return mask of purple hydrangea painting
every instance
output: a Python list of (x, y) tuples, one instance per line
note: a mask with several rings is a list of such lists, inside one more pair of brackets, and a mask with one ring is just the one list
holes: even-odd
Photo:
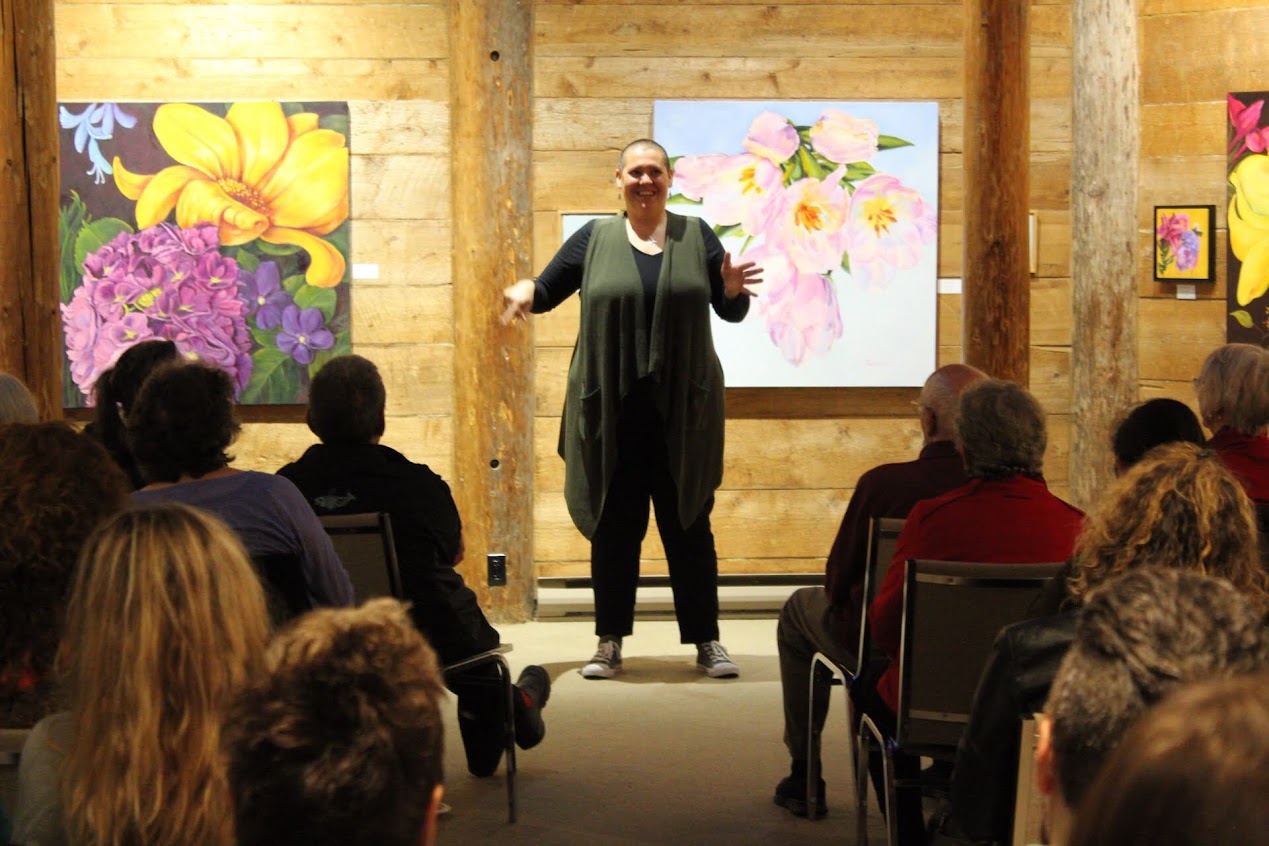
[(304, 403), (310, 378), (329, 357), (350, 351), (348, 114), (346, 104), (253, 102), (230, 104), (67, 103), (62, 105), (61, 307), (66, 353), (63, 401), (68, 408), (91, 405), (95, 383), (129, 346), (148, 339), (170, 339), (185, 358), (201, 360), (225, 370), (233, 379), (239, 402), (251, 404)]

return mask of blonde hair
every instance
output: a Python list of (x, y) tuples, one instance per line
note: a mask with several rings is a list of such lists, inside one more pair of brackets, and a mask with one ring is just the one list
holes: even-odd
[(269, 630), (262, 587), (237, 537), (218, 520), (187, 506), (171, 504), (122, 512), (102, 525), (86, 543), (68, 605), (66, 638), (74, 738), (63, 769), (63, 803), (71, 842), (96, 846), (231, 846), (234, 842), (230, 796), (221, 744), (221, 721), (234, 693), (262, 669)]
[(1213, 451), (1180, 442), (1159, 446), (1117, 479), (1087, 514), (1077, 543), (1070, 592), (1081, 601), (1091, 590), (1111, 578), (1137, 566), (1158, 566), (1192, 571), (1225, 578), (1261, 610), (1269, 609), (1269, 576), (1259, 563), (1257, 522), (1251, 500)]
[(1225, 426), (1247, 435), (1261, 434), (1269, 424), (1269, 351), (1253, 344), (1240, 343), (1221, 346), (1212, 352), (1203, 363), (1195, 386), (1201, 415), (1205, 425), (1214, 431)]

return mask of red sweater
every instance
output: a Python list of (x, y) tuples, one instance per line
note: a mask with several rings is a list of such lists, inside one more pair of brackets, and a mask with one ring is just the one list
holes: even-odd
[(1249, 497), (1258, 503), (1269, 502), (1269, 436), (1250, 436), (1229, 428), (1223, 428), (1208, 441), (1207, 446), (1218, 454), (1226, 466), (1244, 487)]
[(976, 479), (941, 496), (919, 502), (909, 514), (888, 572), (868, 612), (873, 640), (892, 661), (878, 682), (878, 694), (893, 711), (898, 707), (898, 660), (906, 560), (923, 559), (993, 563), (1044, 563), (1070, 559), (1084, 513), (1051, 494), (1043, 481), (1019, 475), (999, 480)]

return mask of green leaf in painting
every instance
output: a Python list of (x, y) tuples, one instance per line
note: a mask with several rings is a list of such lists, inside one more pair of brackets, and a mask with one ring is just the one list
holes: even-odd
[(306, 278), (303, 273), (284, 277), (282, 284), (285, 290), (294, 297), (301, 289), (307, 285)]
[(307, 110), (304, 104), (296, 102), (281, 102), (280, 106), (284, 114), (289, 117)]
[(843, 251), (841, 262), (841, 266), (844, 271), (849, 274), (851, 270), (850, 259), (848, 252)]
[(245, 249), (240, 249), (235, 257), (238, 264), (241, 269), (251, 272), (255, 272), (258, 268), (260, 264), (260, 260), (258, 256), (251, 252)]
[(332, 347), (331, 352), (335, 356), (352, 354), (351, 336), (351, 332), (346, 329), (336, 334), (334, 346)]
[(909, 146), (913, 146), (912, 142), (894, 136), (886, 135), (878, 135), (878, 146), (879, 150), (886, 150)]
[(308, 374), (311, 380), (316, 375), (324, 365), (338, 354), (334, 348), (331, 349), (315, 351), (313, 362), (308, 365)]
[(1238, 310), (1230, 313), (1230, 316), (1234, 318), (1243, 328), (1250, 329), (1253, 327), (1254, 323), (1253, 319), (1247, 310)]
[(61, 302), (68, 303), (82, 279), (82, 271), (75, 263), (74, 245), (84, 223), (88, 218), (86, 206), (76, 192), (72, 191), (70, 202), (59, 209), (59, 238), (60, 254), (59, 289)]
[(122, 232), (131, 233), (135, 230), (125, 222), (116, 218), (103, 218), (87, 224), (82, 228), (76, 239), (74, 250), (75, 264), (77, 268), (82, 268), (84, 261), (88, 255), (94, 252)]
[(274, 348), (277, 346), (276, 341), (277, 330), (266, 330), (255, 327), (249, 329), (253, 339), (260, 348)]
[(290, 244), (275, 244), (258, 238), (255, 243), (257, 247), (263, 254), (279, 256), (286, 256), (298, 252), (300, 248), (296, 245)]
[(321, 288), (305, 285), (293, 294), (296, 303), (301, 309), (316, 308), (320, 309), (325, 320), (329, 321), (334, 315), (337, 299), (336, 289), (332, 288)]
[(294, 360), (287, 354), (276, 348), (263, 348), (252, 354), (254, 367), (250, 381), (244, 390), (239, 401), (244, 404), (270, 404), (294, 402), (298, 396), (298, 384), (299, 378)]
[(851, 182), (863, 180), (876, 173), (876, 169), (870, 164), (866, 162), (856, 162), (847, 166), (844, 177), (846, 180)]
[(805, 147), (799, 146), (797, 153), (800, 165), (804, 173), (808, 176), (817, 179), (823, 179), (826, 173), (815, 157), (811, 155)]
[(682, 194), (673, 194), (667, 198), (667, 205), (681, 205), (697, 207), (703, 205), (703, 201), (691, 199)]
[(349, 137), (349, 116), (345, 114), (332, 114), (319, 117), (319, 127), (337, 132), (345, 136), (345, 138)]
[(727, 237), (740, 234), (742, 230), (740, 224), (733, 224), (724, 226), (716, 225), (713, 227), (716, 235), (721, 239)]

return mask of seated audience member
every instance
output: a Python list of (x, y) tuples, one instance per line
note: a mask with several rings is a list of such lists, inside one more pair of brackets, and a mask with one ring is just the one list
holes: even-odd
[(102, 521), (127, 505), (128, 485), (101, 445), (60, 423), (0, 425), (0, 564), (0, 727), (28, 727), (59, 708), (53, 663), (62, 628), (66, 598), (76, 561), (86, 538)]
[(1269, 366), (1269, 351), (1252, 344), (1228, 344), (1214, 350), (1204, 362), (1195, 384), (1201, 418), (1205, 426), (1213, 433), (1207, 445), (1217, 452), (1245, 488), (1254, 502), (1269, 506)]
[(1074, 846), (1257, 846), (1265, 842), (1269, 826), (1269, 677), (1264, 673), (1189, 685), (1171, 694), (1133, 726), (1094, 781), (1078, 811), (1069, 842)]
[(139, 489), (146, 484), (126, 443), (125, 419), (132, 407), (143, 381), (160, 365), (176, 361), (179, 357), (175, 344), (168, 340), (147, 340), (134, 345), (123, 352), (112, 367), (99, 376), (93, 388), (95, 406), (93, 420), (85, 428), (85, 432), (101, 441), (114, 459), (129, 477), (133, 490)]
[(225, 727), (238, 846), (429, 846), (435, 842), (437, 813), (442, 793), (442, 720), (438, 702), (444, 695), (436, 656), (413, 626), (399, 601), (376, 598), (357, 609), (317, 610), (297, 620), (279, 634), (267, 652), (267, 671), (237, 698)]
[(127, 420), (127, 438), (130, 449), (149, 484), (132, 496), (137, 505), (179, 501), (213, 513), (236, 532), (249, 553), (256, 561), (272, 556), (291, 556), (298, 562), (311, 606), (353, 604), (353, 588), (329, 538), (302, 495), (290, 481), (270, 474), (233, 468), (226, 452), (241, 428), (234, 417), (232, 382), (225, 372), (201, 363), (176, 363), (157, 369), (143, 384)]
[[(1090, 595), (1080, 613), (1074, 640), (1060, 666), (1039, 724), (1036, 758), (1038, 787), (1048, 800), (1049, 841), (1058, 846), (1068, 843), (1072, 812), (1092, 796), (1090, 789), (1101, 767), (1129, 729), (1152, 706), (1183, 684), (1255, 672), (1269, 666), (1269, 640), (1264, 623), (1264, 607), (1253, 604), (1225, 580), (1161, 567), (1144, 567), (1121, 576)], [(1228, 841), (1218, 838), (1201, 842), (1226, 846)]]
[(0, 425), (15, 423), (33, 424), (40, 422), (40, 415), (34, 398), (23, 382), (11, 374), (0, 372)]
[(262, 670), (269, 629), (261, 586), (237, 538), (217, 519), (179, 504), (127, 510), (105, 522), (85, 544), (69, 601), (64, 645), (71, 710), (48, 717), (35, 727), (22, 750), (13, 842), (37, 846), (234, 846), (232, 807), (221, 741), (222, 724), (233, 694)]
[[(349, 355), (332, 358), (311, 381), (307, 424), (322, 442), (309, 448), (299, 460), (282, 468), (278, 473), (294, 482), (319, 515), (385, 512), (390, 515), (404, 593), (415, 625), (425, 634), (445, 665), (499, 646), (499, 633), (487, 622), (474, 594), (455, 569), (463, 554), (461, 519), (447, 483), (425, 465), (413, 463), (400, 453), (379, 443), (385, 427), (386, 390), (376, 366), (364, 357)], [(482, 777), (494, 773), (502, 754), (502, 694), (496, 669), (490, 666), (449, 677), (448, 684), (458, 697), (459, 723), (471, 773)], [(550, 695), (550, 677), (544, 668), (530, 664), (520, 675), (516, 700), (516, 742), (525, 749), (538, 745), (546, 731), (540, 712)]]
[[(812, 656), (819, 651), (846, 665), (854, 664), (863, 609), (863, 584), (867, 561), (870, 528), (873, 518), (904, 518), (917, 501), (940, 495), (969, 481), (954, 442), (954, 421), (961, 391), (986, 375), (962, 363), (940, 367), (926, 381), (917, 404), (923, 443), (919, 456), (913, 461), (880, 465), (864, 473), (858, 481), (827, 560), (825, 586), (801, 588), (792, 594), (781, 612), (777, 632), (785, 720), (784, 739), (792, 759), (791, 774), (777, 785), (774, 802), (799, 816), (806, 815), (806, 739), (809, 701), (808, 682)], [(824, 705), (813, 717), (815, 731), (822, 729), (829, 701), (822, 692), (817, 701)], [(814, 812), (817, 817), (826, 812), (822, 783)]]
[(1112, 451), (1115, 458), (1115, 469), (1118, 476), (1138, 462), (1153, 448), (1167, 443), (1186, 442), (1201, 446), (1205, 443), (1200, 422), (1192, 410), (1181, 402), (1166, 398), (1156, 398), (1138, 404), (1131, 408), (1116, 428), (1112, 438)]
[[(1015, 383), (989, 379), (972, 384), (961, 394), (956, 425), (957, 440), (970, 482), (945, 494), (916, 504), (908, 516), (888, 572), (868, 612), (873, 640), (890, 660), (875, 688), (860, 683), (851, 688), (861, 711), (871, 716), (883, 732), (893, 735), (899, 685), (897, 661), (899, 652), (905, 564), (910, 558), (993, 563), (1041, 563), (1063, 561), (1071, 557), (1083, 513), (1050, 493), (1041, 473), (1047, 439), (1043, 409), (1032, 395)], [(923, 842), (925, 831), (916, 790), (899, 790), (898, 824), (900, 844)], [(895, 758), (904, 775), (915, 775), (916, 760), (902, 755)], [(870, 765), (879, 784), (880, 755)]]
[(949, 842), (1008, 842), (1011, 835), (1020, 720), (1042, 709), (1055, 673), (1074, 636), (1077, 607), (1091, 591), (1112, 578), (1138, 568), (1183, 570), (1217, 576), (1229, 580), (1253, 605), (1269, 610), (1269, 576), (1258, 564), (1257, 537), (1252, 506), (1244, 491), (1213, 452), (1185, 442), (1159, 446), (1114, 482), (1086, 515), (1068, 584), (1071, 597), (1062, 613), (1013, 624), (1000, 632), (982, 676), (953, 770), (950, 817), (938, 826)]

